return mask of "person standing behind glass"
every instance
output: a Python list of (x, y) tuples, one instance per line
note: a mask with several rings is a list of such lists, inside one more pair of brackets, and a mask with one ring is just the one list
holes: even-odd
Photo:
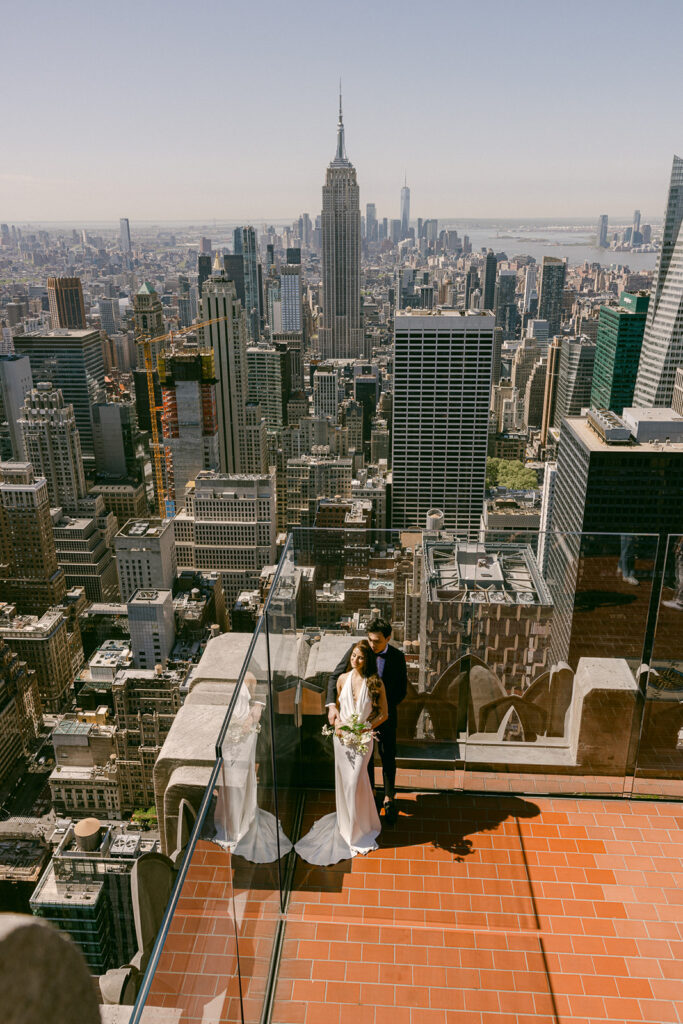
[(666, 601), (662, 601), (662, 605), (668, 608), (679, 610), (683, 610), (683, 536), (678, 541), (675, 550), (674, 558), (675, 562), (675, 584), (674, 595), (672, 599)]
[[(390, 643), (391, 625), (385, 618), (375, 617), (369, 623), (367, 629), (367, 639), (377, 659), (377, 673), (384, 683), (388, 708), (388, 719), (376, 731), (383, 772), (385, 821), (390, 825), (396, 820), (397, 813), (395, 803), (397, 712), (398, 704), (405, 698), (407, 691), (407, 667), (404, 653)], [(345, 654), (329, 677), (326, 704), (329, 722), (333, 727), (338, 717), (338, 711), (336, 706), (338, 677), (346, 670), (353, 646)], [(368, 765), (371, 783), (374, 791), (374, 764), (371, 758)]]

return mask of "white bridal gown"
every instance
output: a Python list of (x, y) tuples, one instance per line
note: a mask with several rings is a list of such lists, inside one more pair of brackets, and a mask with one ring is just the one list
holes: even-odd
[[(298, 855), (309, 864), (330, 865), (377, 849), (376, 838), (382, 830), (368, 773), (368, 763), (372, 755), (374, 740), (370, 741), (367, 752), (363, 755), (343, 745), (335, 734), (334, 739), (336, 812), (327, 815), (316, 821), (309, 832), (294, 846)], [(349, 724), (355, 712), (364, 723), (372, 715), (372, 704), (365, 678), (358, 696), (358, 701), (354, 704), (350, 671), (344, 678), (339, 701), (342, 724)]]
[(293, 846), (273, 814), (257, 806), (257, 783), (255, 762), (259, 720), (263, 705), (251, 704), (247, 687), (242, 685), (223, 744), (223, 763), (217, 798), (214, 821), (216, 830), (215, 842), (249, 861), (256, 863), (269, 863), (288, 853)]

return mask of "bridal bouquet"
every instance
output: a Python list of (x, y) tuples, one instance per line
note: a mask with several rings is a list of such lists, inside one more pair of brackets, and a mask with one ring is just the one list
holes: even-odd
[[(368, 752), (369, 745), (375, 734), (366, 722), (361, 721), (358, 715), (354, 713), (349, 722), (340, 726), (341, 735), (340, 740), (342, 744), (357, 753), (364, 756)], [(326, 724), (322, 728), (322, 735), (327, 736), (335, 735), (335, 728)]]
[(229, 725), (223, 742), (228, 746), (237, 746), (243, 743), (254, 733), (259, 733), (261, 729), (260, 721), (255, 721), (251, 714), (236, 721), (231, 721)]

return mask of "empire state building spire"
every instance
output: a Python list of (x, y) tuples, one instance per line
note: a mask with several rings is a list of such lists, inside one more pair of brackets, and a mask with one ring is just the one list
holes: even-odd
[(321, 237), (322, 247), (323, 311), (322, 323), (318, 335), (320, 352), (323, 358), (355, 359), (361, 355), (363, 348), (363, 336), (360, 301), (360, 265), (361, 259), (359, 190), (355, 169), (346, 155), (340, 84), (336, 155), (327, 168), (325, 183), (322, 190)]
[(351, 166), (346, 154), (342, 106), (342, 99), (341, 82), (340, 80), (339, 99), (339, 113), (337, 127), (337, 145), (335, 157), (331, 166)]

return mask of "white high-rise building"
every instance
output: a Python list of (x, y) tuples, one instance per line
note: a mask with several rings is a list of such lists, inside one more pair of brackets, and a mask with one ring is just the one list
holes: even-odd
[(263, 565), (273, 564), (276, 559), (275, 536), (275, 469), (258, 475), (231, 475), (202, 470), (186, 489), (185, 506), (173, 521), (179, 570), (186, 569), (220, 573), (227, 604), (230, 608), (242, 590), (256, 590)]
[(302, 295), (301, 266), (297, 264), (282, 265), (281, 272), (280, 311), (281, 325), (277, 333), (297, 333), (303, 331)]
[(60, 389), (53, 387), (51, 383), (40, 383), (26, 395), (19, 423), (27, 461), (31, 462), (37, 475), (46, 477), (51, 507), (61, 507), (65, 513), (78, 513), (79, 503), (86, 497), (86, 485), (79, 434), (72, 405), (65, 403)]
[(33, 384), (30, 361), (27, 356), (18, 356), (11, 354), (0, 355), (0, 453), (3, 459), (13, 458), (17, 461), (26, 461), (22, 431), (19, 425), (19, 420), (26, 395), (31, 389)]
[(404, 185), (401, 189), (401, 200), (400, 204), (401, 222), (401, 239), (407, 238), (409, 233), (410, 213), (410, 189), (407, 185), (407, 182), (404, 178)]
[(156, 589), (171, 590), (177, 571), (173, 521), (156, 519), (129, 520), (116, 536), (114, 541), (119, 580), (121, 599), (125, 604), (138, 589)]
[(120, 308), (118, 298), (100, 297), (99, 302), (100, 327), (110, 336), (114, 334), (119, 330), (120, 316)]
[(667, 206), (665, 213), (662, 244), (649, 305), (633, 400), (634, 406), (645, 407), (657, 406), (670, 407), (672, 400), (676, 370), (683, 362), (683, 159), (674, 155)]
[(533, 301), (538, 299), (537, 290), (537, 268), (536, 264), (529, 264), (526, 269), (525, 278), (525, 286), (524, 291), (523, 308), (525, 312), (529, 312)]
[(329, 417), (336, 422), (338, 414), (339, 402), (337, 373), (334, 369), (326, 370), (321, 369), (315, 371), (313, 377), (313, 398), (314, 416), (319, 417)]
[(136, 668), (143, 669), (153, 669), (157, 665), (165, 666), (175, 641), (175, 625), (172, 590), (138, 589), (127, 602), (128, 621), (130, 633), (131, 648)]
[(131, 242), (129, 220), (128, 218), (120, 218), (120, 243), (121, 251), (125, 254), (129, 254), (131, 251)]
[(493, 315), (473, 310), (461, 311), (438, 309), (431, 313), (406, 311), (396, 312), (394, 331), (394, 361), (392, 527), (400, 529), (424, 526), (428, 511), (435, 507), (443, 510), (445, 527), (459, 532), (471, 539), (477, 538), (483, 508), (495, 322)]
[(205, 281), (202, 290), (202, 320), (223, 318), (203, 328), (204, 344), (213, 349), (217, 381), (216, 394), (220, 471), (227, 474), (260, 472), (265, 455), (255, 450), (247, 437), (246, 406), (248, 395), (248, 367), (247, 358), (248, 330), (246, 316), (237, 297), (235, 285), (223, 271), (218, 271)]
[(363, 331), (361, 323), (360, 284), (361, 246), (359, 188), (355, 169), (346, 156), (341, 101), (340, 95), (336, 153), (326, 172), (326, 181), (322, 191), (321, 238), (322, 247), (323, 321), (319, 331), (319, 346), (323, 358), (359, 358), (363, 348)]

